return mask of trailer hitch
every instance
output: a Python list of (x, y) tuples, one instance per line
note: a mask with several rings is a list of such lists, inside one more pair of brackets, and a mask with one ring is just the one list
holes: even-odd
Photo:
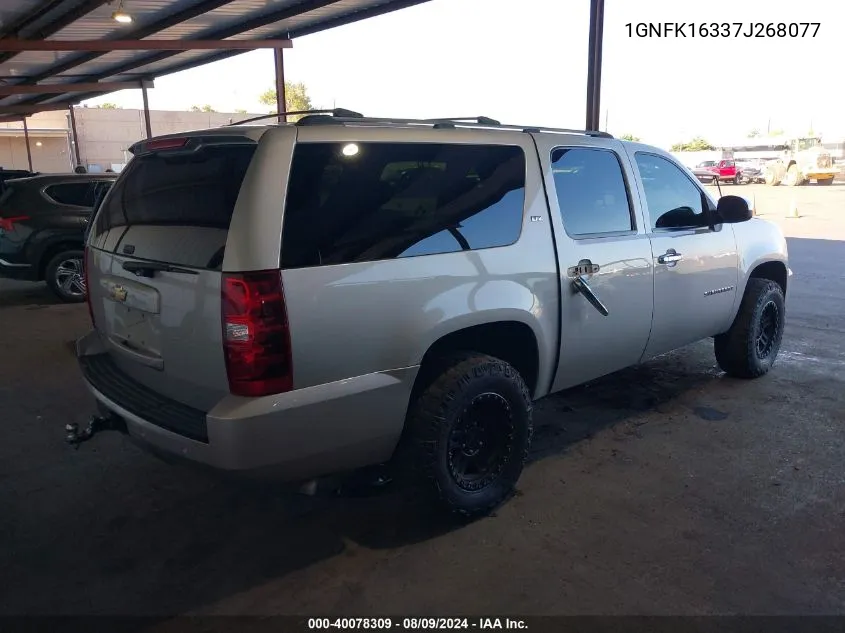
[(93, 438), (94, 435), (101, 431), (112, 430), (118, 431), (125, 434), (127, 431), (125, 423), (122, 419), (115, 416), (106, 416), (92, 415), (87, 425), (84, 430), (80, 431), (78, 424), (74, 423), (67, 424), (65, 427), (67, 444), (68, 443), (78, 449), (80, 444)]

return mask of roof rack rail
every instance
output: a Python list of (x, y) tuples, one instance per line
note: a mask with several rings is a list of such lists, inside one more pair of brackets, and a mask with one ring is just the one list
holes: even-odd
[(505, 124), (486, 116), (462, 117), (453, 117), (422, 119), (383, 117), (366, 117), (356, 113), (351, 117), (345, 116), (341, 113), (329, 112), (330, 117), (320, 112), (312, 111), (310, 115), (303, 117), (295, 125), (343, 125), (347, 123), (357, 125), (424, 125), (439, 128), (472, 127), (527, 132), (547, 132), (579, 134), (603, 138), (615, 138), (609, 133), (597, 130), (589, 130), (509, 124)]
[(354, 111), (341, 108), (334, 108), (332, 109), (320, 109), (277, 112), (258, 116), (227, 124), (225, 127), (234, 126), (257, 121), (285, 116), (303, 115), (305, 117), (312, 115), (330, 115), (334, 117), (342, 117), (351, 119), (356, 118), (363, 118), (363, 115)]

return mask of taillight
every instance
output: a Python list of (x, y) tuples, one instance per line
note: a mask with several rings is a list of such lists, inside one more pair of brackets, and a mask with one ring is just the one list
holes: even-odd
[(86, 300), (92, 327), (96, 327), (91, 296), (91, 290), (89, 284), (89, 270), (91, 263), (93, 260), (93, 255), (90, 248), (86, 245), (84, 248), (83, 269), (83, 275), (85, 287)]
[(27, 216), (15, 216), (11, 217), (0, 218), (0, 229), (3, 229), (5, 231), (10, 232), (14, 230), (14, 223), (27, 220), (30, 218)]
[(143, 144), (144, 151), (149, 152), (181, 148), (187, 145), (189, 139), (186, 137), (179, 137), (175, 138), (165, 138), (148, 141)]
[(222, 282), (221, 302), (224, 352), (230, 392), (235, 395), (254, 397), (290, 391), (293, 385), (292, 359), (290, 337), (280, 270), (269, 270), (234, 274), (224, 274)]

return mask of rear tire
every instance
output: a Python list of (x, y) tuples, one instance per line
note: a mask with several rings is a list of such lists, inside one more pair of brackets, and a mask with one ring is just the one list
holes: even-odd
[(718, 366), (730, 376), (747, 379), (756, 378), (765, 374), (771, 369), (778, 354), (782, 339), (785, 321), (785, 301), (783, 291), (777, 283), (766, 279), (752, 278), (748, 282), (738, 313), (730, 329), (714, 338), (714, 350)]
[(410, 407), (406, 429), (407, 455), (415, 478), (424, 482), (446, 508), (468, 517), (486, 515), (510, 496), (520, 476), (527, 457), (532, 435), (532, 401), (527, 386), (518, 372), (506, 362), (484, 354), (465, 353), (449, 359), (448, 368), (433, 381)]
[(86, 297), (85, 283), (83, 269), (84, 254), (82, 250), (74, 249), (68, 249), (57, 254), (51, 258), (45, 269), (45, 278), (50, 289), (65, 303), (79, 303), (85, 301)]

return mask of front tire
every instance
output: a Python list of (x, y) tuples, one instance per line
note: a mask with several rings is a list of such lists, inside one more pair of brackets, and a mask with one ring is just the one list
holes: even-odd
[(764, 181), (766, 185), (771, 186), (778, 186), (781, 182), (775, 174), (774, 169), (768, 169), (764, 177)]
[(84, 254), (82, 250), (70, 249), (61, 252), (52, 257), (45, 268), (45, 276), (48, 286), (64, 303), (79, 303), (86, 300), (86, 292), (83, 268)]
[(802, 184), (803, 180), (797, 164), (792, 164), (787, 171), (786, 178), (784, 182), (787, 186), (799, 186)]
[(752, 278), (748, 282), (738, 313), (730, 329), (726, 332), (715, 337), (714, 350), (718, 366), (730, 376), (747, 379), (760, 377), (768, 372), (774, 364), (781, 344), (785, 321), (785, 299), (781, 287), (776, 283), (766, 279)]
[(469, 353), (454, 357), (444, 372), (422, 393), (409, 410), (406, 433), (413, 472), (426, 482), (430, 489), (449, 510), (470, 517), (488, 514), (511, 495), (520, 476), (527, 457), (532, 435), (532, 400), (524, 380), (512, 366), (502, 360), (486, 355)]

